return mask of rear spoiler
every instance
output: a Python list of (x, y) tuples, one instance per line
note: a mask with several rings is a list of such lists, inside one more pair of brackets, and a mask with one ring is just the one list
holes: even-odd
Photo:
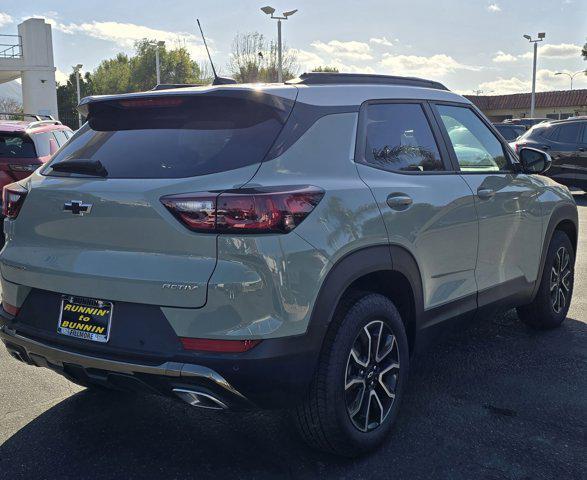
[(248, 97), (260, 102), (269, 104), (277, 108), (285, 108), (289, 110), (289, 107), (284, 107), (284, 102), (295, 101), (297, 94), (297, 88), (286, 87), (278, 93), (274, 90), (265, 92), (254, 89), (250, 87), (228, 86), (221, 88), (218, 86), (209, 85), (194, 87), (194, 91), (188, 88), (184, 89), (187, 85), (182, 85), (175, 88), (154, 90), (143, 92), (107, 95), (89, 96), (82, 99), (77, 107), (80, 114), (87, 118), (90, 114), (91, 106), (99, 104), (133, 101), (162, 99), (170, 99), (178, 97), (185, 97), (205, 95), (209, 94), (223, 96)]

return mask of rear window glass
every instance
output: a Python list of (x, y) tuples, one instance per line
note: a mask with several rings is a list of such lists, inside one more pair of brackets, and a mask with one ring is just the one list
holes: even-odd
[(34, 144), (30, 137), (23, 135), (0, 134), (0, 157), (7, 158), (36, 158), (36, 152)]
[(232, 92), (228, 95), (159, 96), (154, 102), (143, 99), (104, 102), (91, 105), (88, 121), (56, 155), (52, 164), (77, 159), (99, 160), (107, 171), (109, 178), (177, 178), (204, 175), (238, 168), (261, 162), (280, 131), (292, 107), (291, 101), (258, 92)]

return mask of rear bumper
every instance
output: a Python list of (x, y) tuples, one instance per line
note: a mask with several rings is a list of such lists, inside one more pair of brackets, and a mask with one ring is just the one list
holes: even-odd
[(65, 350), (20, 335), (4, 325), (0, 330), (0, 337), (11, 356), (28, 364), (51, 369), (77, 383), (84, 385), (95, 384), (107, 387), (167, 395), (173, 395), (174, 390), (194, 391), (203, 393), (217, 399), (227, 407), (240, 408), (254, 406), (249, 400), (216, 371), (201, 365), (169, 361), (158, 364), (145, 364), (112, 360)]
[(168, 354), (146, 355), (112, 348), (105, 350), (103, 346), (65, 337), (61, 339), (20, 323), (0, 308), (0, 338), (11, 355), (18, 360), (31, 365), (48, 368), (81, 385), (97, 385), (124, 390), (156, 394), (189, 400), (180, 392), (192, 391), (201, 393), (218, 401), (224, 407), (234, 409), (267, 408), (290, 408), (304, 398), (314, 375), (320, 346), (312, 335), (265, 340), (246, 353), (232, 354), (169, 351)]

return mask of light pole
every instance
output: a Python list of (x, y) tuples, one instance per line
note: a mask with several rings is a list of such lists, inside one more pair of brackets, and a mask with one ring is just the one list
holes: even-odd
[(534, 119), (535, 113), (535, 93), (536, 77), (537, 55), (537, 43), (543, 41), (546, 33), (542, 32), (538, 34), (537, 39), (532, 39), (531, 35), (522, 35), (531, 43), (533, 43), (533, 69), (532, 82), (531, 105), (531, 110), (530, 117)]
[(283, 16), (274, 16), (275, 9), (269, 6), (261, 7), (261, 11), (270, 16), (271, 19), (276, 19), (278, 22), (278, 83), (282, 83), (283, 79), (282, 49), (281, 21), (282, 20), (287, 20), (291, 15), (295, 14), (299, 10), (295, 9), (287, 12), (283, 12)]
[(164, 47), (165, 45), (165, 41), (159, 41), (155, 43), (154, 43), (156, 50), (155, 49), (156, 70), (156, 77), (157, 84), (158, 86), (161, 82), (160, 73), (160, 56), (159, 51), (160, 47)]
[[(79, 106), (80, 100), (80, 71), (83, 66), (82, 64), (78, 64), (74, 67), (73, 68), (76, 76), (77, 98), (77, 102)], [(78, 125), (80, 129), (82, 125), (82, 119), (81, 114), (78, 110)]]
[(581, 70), (583, 71), (578, 71), (572, 74), (571, 74), (567, 72), (556, 72), (555, 75), (565, 75), (569, 76), (570, 80), (570, 89), (573, 90), (573, 80), (576, 75), (583, 73), (587, 73), (587, 70)]

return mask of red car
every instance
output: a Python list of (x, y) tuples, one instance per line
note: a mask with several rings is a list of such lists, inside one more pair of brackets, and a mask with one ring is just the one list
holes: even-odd
[[(50, 158), (73, 134), (70, 128), (51, 118), (25, 114), (20, 116), (26, 120), (0, 120), (0, 189), (6, 185), (25, 178)], [(0, 112), (0, 116), (8, 115), (15, 116), (18, 114), (5, 114)], [(30, 117), (34, 121), (25, 121)]]

